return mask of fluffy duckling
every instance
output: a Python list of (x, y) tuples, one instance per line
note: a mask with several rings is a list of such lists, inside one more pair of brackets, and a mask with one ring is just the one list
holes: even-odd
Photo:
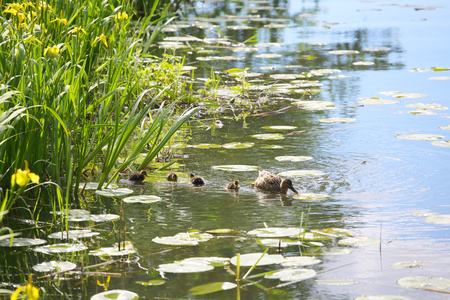
[(239, 180), (235, 180), (234, 182), (230, 182), (226, 185), (226, 189), (233, 189), (238, 190), (240, 187)]
[(197, 176), (192, 173), (189, 175), (191, 183), (194, 185), (200, 186), (205, 184), (205, 183), (204, 179), (200, 176)]
[(147, 176), (147, 174), (145, 170), (142, 170), (137, 173), (130, 175), (130, 176), (128, 180), (135, 183), (141, 183)]
[(166, 177), (167, 181), (176, 182), (178, 178), (178, 175), (176, 173), (172, 172), (171, 172), (169, 173), (168, 173)]
[(293, 186), (291, 179), (283, 179), (279, 176), (264, 170), (259, 172), (259, 176), (255, 181), (254, 186), (262, 190), (276, 193), (287, 194), (288, 189), (291, 189), (294, 193), (298, 193)]

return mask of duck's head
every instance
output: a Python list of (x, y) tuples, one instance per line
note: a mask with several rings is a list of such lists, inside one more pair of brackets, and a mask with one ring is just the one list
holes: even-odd
[(142, 170), (138, 173), (141, 175), (145, 176), (146, 177), (147, 176), (147, 172), (144, 170)]
[(287, 178), (285, 179), (283, 179), (280, 185), (281, 193), (283, 194), (287, 194), (287, 190), (289, 189), (293, 191), (294, 193), (298, 194), (298, 193), (295, 188), (294, 188), (291, 180)]
[(195, 174), (194, 173), (190, 173), (189, 176), (191, 178), (195, 177)]
[(240, 186), (239, 180), (235, 180), (234, 183), (234, 184), (236, 187), (237, 188), (241, 187)]

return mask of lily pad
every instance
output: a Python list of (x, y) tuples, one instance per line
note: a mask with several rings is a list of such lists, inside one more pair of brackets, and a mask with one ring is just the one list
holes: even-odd
[(336, 55), (350, 55), (359, 54), (359, 51), (355, 50), (331, 50), (333, 51), (328, 51), (329, 54)]
[(282, 80), (293, 80), (298, 78), (298, 76), (294, 74), (272, 74), (269, 76), (273, 79)]
[(396, 91), (386, 91), (384, 92), (380, 92), (380, 94), (386, 95), (397, 98), (422, 98), (427, 96), (426, 94), (412, 93), (407, 93)]
[(282, 55), (273, 53), (263, 53), (265, 54), (260, 54), (254, 56), (257, 58), (278, 58), (282, 57)]
[(316, 258), (317, 257), (309, 256), (295, 256), (291, 257), (285, 257), (284, 261), (280, 264), (283, 266), (288, 267), (292, 267), (307, 266), (317, 264), (321, 262), (321, 260)]
[(281, 131), (294, 130), (298, 127), (294, 126), (280, 125), (277, 125), (273, 126), (265, 126), (261, 128), (263, 129), (273, 131)]
[(450, 125), (445, 125), (447, 126), (439, 126), (440, 129), (446, 130), (450, 130)]
[(324, 279), (316, 280), (315, 282), (316, 284), (325, 285), (351, 285), (356, 284), (359, 282), (351, 279), (343, 279), (335, 278), (333, 279)]
[(129, 247), (121, 248), (121, 250), (118, 250), (118, 247), (102, 247), (102, 248), (96, 250), (92, 250), (88, 253), (94, 256), (128, 256), (128, 255), (136, 253), (136, 251), (133, 247)]
[(235, 233), (239, 232), (239, 231), (232, 229), (214, 229), (212, 230), (207, 230), (206, 232), (210, 233), (221, 234)]
[(258, 134), (252, 135), (252, 137), (263, 140), (279, 140), (284, 139), (284, 136), (282, 134), (276, 133), (272, 134), (266, 133), (268, 134)]
[(446, 140), (448, 141), (435, 141), (431, 143), (432, 145), (442, 147), (450, 147), (450, 140)]
[[(248, 267), (252, 267), (259, 260), (257, 266), (262, 266), (276, 264), (280, 264), (284, 260), (283, 256), (282, 256), (278, 254), (267, 254), (266, 252), (262, 258), (260, 257), (264, 254), (262, 253), (247, 253), (249, 254), (244, 254), (240, 255), (240, 266)], [(233, 265), (237, 265), (237, 256), (233, 256), (230, 261)]]
[(68, 219), (69, 221), (78, 222), (89, 221), (90, 219), (90, 212), (82, 209), (69, 209), (68, 212)]
[(390, 295), (376, 295), (370, 296), (362, 295), (364, 296), (359, 296), (353, 299), (356, 300), (410, 300), (410, 298), (402, 297), (404, 296)]
[(250, 148), (254, 146), (254, 143), (246, 142), (248, 143), (233, 142), (232, 143), (228, 143), (221, 146), (224, 148), (229, 149), (243, 149)]
[(357, 61), (359, 62), (355, 62), (351, 63), (354, 65), (361, 66), (368, 66), (376, 64), (374, 62), (362, 61)]
[(158, 266), (157, 271), (161, 272), (174, 273), (193, 273), (204, 272), (209, 271), (214, 269), (214, 267), (208, 263), (203, 261), (186, 261), (188, 262), (181, 261), (177, 261), (175, 262), (166, 264), (162, 264)]
[(35, 271), (42, 272), (63, 272), (72, 270), (76, 268), (76, 264), (66, 261), (51, 261), (49, 262), (45, 262), (35, 265), (32, 267)]
[(450, 76), (437, 76), (435, 77), (431, 77), (427, 79), (431, 80), (450, 80)]
[(262, 228), (249, 231), (248, 234), (250, 235), (254, 235), (258, 237), (268, 237), (272, 238), (277, 237), (296, 237), (303, 232), (303, 229), (298, 228), (294, 227), (265, 227), (267, 228)]
[(395, 137), (402, 139), (412, 140), (431, 141), (438, 140), (444, 138), (444, 136), (429, 134), (396, 134)]
[[(79, 187), (79, 189), (85, 188), (83, 189), (87, 190), (96, 190), (98, 187), (98, 183), (96, 182), (89, 182), (85, 183), (80, 183), (78, 187)], [(117, 188), (118, 187), (117, 184), (110, 184), (109, 187), (113, 188)]]
[(450, 279), (445, 278), (441, 277), (416, 276), (400, 278), (397, 282), (400, 286), (407, 288), (416, 288), (421, 289), (423, 288), (437, 290), (446, 290), (450, 289)]
[(93, 295), (90, 299), (93, 300), (109, 300), (113, 299), (128, 300), (137, 300), (139, 297), (139, 295), (133, 292), (132, 292), (125, 290), (110, 290)]
[(28, 247), (46, 244), (47, 242), (46, 240), (35, 238), (27, 238), (15, 237), (13, 240), (12, 244), (10, 244), (10, 239), (4, 239), (0, 241), (0, 246), (3, 247)]
[(198, 241), (194, 239), (190, 240), (183, 240), (172, 236), (169, 236), (165, 237), (156, 237), (151, 240), (154, 242), (160, 244), (168, 245), (181, 246), (193, 246), (198, 245)]
[(362, 247), (372, 245), (379, 245), (380, 241), (379, 239), (375, 239), (367, 237), (349, 237), (351, 238), (346, 238), (339, 241), (338, 244), (341, 245), (351, 246), (358, 247)]
[(140, 284), (144, 286), (157, 286), (162, 285), (167, 281), (160, 279), (153, 279), (155, 280), (145, 281), (147, 282), (142, 281), (138, 281), (135, 283)]
[(277, 174), (279, 175), (277, 176), (286, 177), (301, 177), (316, 176), (320, 176), (325, 175), (325, 173), (319, 170), (293, 170), (289, 171), (285, 171)]
[(126, 188), (119, 188), (115, 189), (109, 188), (108, 189), (98, 190), (96, 190), (96, 194), (103, 195), (101, 196), (115, 197), (124, 196), (133, 193), (133, 190)]
[(88, 249), (87, 247), (81, 244), (80, 244), (59, 243), (61, 244), (56, 244), (43, 246), (35, 248), (34, 251), (39, 252), (46, 254), (61, 253), (69, 253), (81, 251)]
[(322, 118), (317, 120), (320, 122), (327, 123), (347, 123), (356, 121), (356, 119), (352, 118)]
[(67, 230), (69, 231), (57, 232), (53, 233), (48, 236), (48, 238), (57, 239), (71, 239), (86, 238), (98, 235), (101, 233), (97, 232), (93, 232), (90, 230)]
[(317, 274), (314, 270), (308, 269), (286, 269), (274, 273), (269, 275), (265, 275), (265, 277), (263, 278), (270, 279), (278, 279), (281, 281), (298, 281), (308, 279), (313, 277)]
[(423, 110), (448, 110), (448, 107), (443, 106), (439, 104), (433, 103), (425, 103), (427, 104), (421, 103), (414, 103), (410, 104), (405, 105), (405, 107)]
[(330, 250), (318, 253), (315, 253), (315, 255), (347, 255), (352, 253), (352, 250), (347, 248), (343, 248), (339, 249), (340, 248), (335, 248)]
[(443, 225), (450, 225), (450, 216), (449, 214), (445, 214), (439, 215), (441, 214), (438, 214), (434, 215), (426, 217), (424, 221), (428, 223)]
[(293, 195), (294, 199), (300, 200), (311, 201), (320, 201), (325, 199), (330, 198), (330, 196), (326, 194), (310, 193), (298, 193), (300, 194)]
[(114, 221), (120, 219), (120, 216), (115, 214), (104, 214), (100, 215), (90, 215), (90, 216), (89, 220), (95, 222), (101, 222)]
[(266, 247), (277, 247), (275, 248), (281, 247), (283, 248), (294, 245), (302, 245), (302, 244), (299, 240), (285, 239), (277, 239), (271, 238), (269, 239), (258, 239), (257, 242), (259, 244)]
[(312, 241), (321, 241), (330, 240), (332, 237), (329, 235), (324, 235), (320, 233), (316, 232), (307, 232), (305, 233), (300, 235), (301, 238), (305, 240)]
[(337, 109), (337, 107), (335, 107), (334, 102), (328, 101), (323, 101), (307, 100), (304, 100), (300, 101), (296, 101), (292, 103), (298, 105), (302, 108), (306, 110), (322, 110)]
[(124, 198), (123, 201), (126, 203), (153, 203), (158, 202), (162, 200), (161, 197), (160, 197), (153, 195), (141, 195), (139, 196), (132, 196)]
[(222, 257), (190, 257), (192, 258), (187, 258), (179, 262), (190, 263), (201, 263), (201, 264), (205, 263), (215, 267), (228, 265), (230, 260), (230, 258)]
[(393, 100), (388, 100), (376, 97), (370, 97), (368, 98), (357, 98), (360, 100), (356, 102), (360, 103), (358, 104), (369, 105), (380, 105), (391, 104), (395, 104), (399, 103), (399, 101)]
[(204, 143), (200, 143), (202, 144), (192, 145), (191, 146), (191, 147), (201, 149), (206, 149), (217, 148), (221, 148), (221, 146), (216, 144)]
[(194, 295), (203, 295), (208, 294), (219, 291), (232, 289), (237, 287), (237, 284), (229, 282), (212, 282), (214, 283), (210, 283), (202, 285), (197, 286), (189, 289), (189, 293), (190, 292)]
[(212, 168), (216, 170), (229, 171), (236, 172), (255, 171), (261, 168), (259, 166), (243, 165), (219, 165), (217, 166), (213, 166)]
[(362, 49), (365, 51), (372, 52), (389, 51), (392, 49), (388, 47), (367, 47)]
[(267, 146), (263, 146), (260, 148), (265, 149), (284, 149), (284, 147), (279, 145), (265, 145)]
[(198, 231), (195, 231), (191, 232), (182, 232), (177, 234), (173, 236), (161, 237), (163, 238), (157, 237), (152, 240), (152, 241), (160, 244), (171, 245), (196, 245), (200, 242), (204, 242), (209, 240), (214, 237), (214, 236), (208, 233), (202, 233)]
[(399, 262), (391, 264), (391, 266), (395, 269), (412, 268), (421, 268), (423, 267), (423, 263), (420, 261), (401, 261), (403, 262)]
[(311, 232), (319, 233), (320, 234), (325, 235), (329, 235), (335, 237), (350, 237), (355, 235), (354, 231), (350, 230), (351, 229), (337, 228), (324, 228), (324, 229), (317, 230), (319, 229), (312, 229)]
[(307, 161), (313, 159), (313, 157), (309, 156), (278, 156), (274, 158), (278, 161), (283, 161), (300, 162)]

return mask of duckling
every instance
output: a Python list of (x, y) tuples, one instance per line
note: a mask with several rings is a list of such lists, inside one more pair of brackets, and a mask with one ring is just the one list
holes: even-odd
[(235, 180), (234, 182), (230, 182), (226, 185), (226, 189), (233, 189), (238, 190), (240, 187), (239, 180)]
[(200, 176), (196, 176), (192, 173), (189, 175), (191, 183), (194, 185), (200, 186), (205, 184), (205, 183), (204, 179)]
[(259, 172), (259, 176), (255, 181), (254, 186), (262, 190), (283, 194), (287, 194), (287, 190), (290, 189), (295, 193), (299, 194), (298, 193), (293, 186), (291, 179), (283, 179), (279, 176), (264, 170)]
[(166, 177), (167, 181), (176, 182), (178, 178), (178, 175), (176, 173), (172, 172), (171, 172), (169, 173), (168, 173)]
[(135, 183), (141, 183), (147, 176), (147, 174), (145, 170), (142, 170), (137, 173), (130, 175), (129, 179), (128, 180)]

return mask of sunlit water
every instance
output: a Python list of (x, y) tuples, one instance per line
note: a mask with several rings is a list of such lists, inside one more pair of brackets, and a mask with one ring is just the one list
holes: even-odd
[[(178, 55), (186, 55), (186, 64), (201, 67), (195, 72), (198, 77), (208, 77), (212, 66), (215, 72), (239, 67), (262, 73), (265, 82), (273, 82), (268, 75), (282, 73), (298, 74), (315, 69), (338, 69), (349, 78), (327, 79), (328, 75), (318, 78), (324, 91), (313, 96), (312, 100), (332, 100), (339, 109), (320, 111), (305, 111), (283, 98), (300, 99), (303, 94), (268, 95), (269, 103), (257, 112), (271, 111), (290, 106), (284, 113), (233, 120), (229, 112), (216, 115), (224, 124), (222, 129), (209, 130), (192, 121), (190, 146), (205, 143), (254, 142), (254, 147), (246, 149), (201, 149), (189, 147), (179, 151), (182, 157), (179, 162), (186, 165), (179, 170), (185, 174), (192, 172), (204, 176), (207, 182), (201, 189), (190, 186), (185, 179), (173, 184), (160, 181), (135, 188), (136, 194), (151, 194), (161, 196), (164, 201), (154, 204), (125, 204), (127, 239), (133, 241), (140, 257), (140, 261), (107, 271), (127, 274), (111, 280), (110, 287), (135, 291), (143, 299), (192, 297), (188, 291), (191, 287), (217, 281), (235, 282), (233, 276), (221, 267), (205, 273), (163, 275), (167, 281), (164, 285), (143, 287), (135, 282), (162, 278), (155, 270), (160, 264), (191, 257), (208, 256), (232, 257), (238, 253), (262, 252), (265, 248), (244, 234), (232, 234), (190, 247), (177, 248), (153, 243), (152, 238), (172, 235), (192, 229), (203, 231), (221, 228), (230, 228), (244, 232), (265, 226), (282, 227), (299, 226), (302, 213), (310, 211), (308, 229), (345, 228), (354, 230), (358, 236), (381, 238), (381, 253), (379, 244), (355, 249), (349, 255), (319, 256), (321, 263), (310, 267), (318, 273), (318, 277), (280, 288), (287, 292), (278, 296), (284, 299), (350, 299), (362, 295), (390, 294), (415, 299), (444, 299), (447, 295), (434, 292), (403, 288), (395, 283), (399, 278), (419, 275), (448, 278), (450, 263), (449, 225), (427, 224), (419, 213), (450, 214), (449, 193), (450, 148), (433, 146), (431, 142), (400, 139), (395, 134), (412, 133), (438, 134), (450, 140), (450, 132), (438, 127), (450, 124), (449, 110), (433, 111), (436, 115), (412, 115), (404, 105), (418, 102), (439, 104), (449, 107), (449, 80), (433, 80), (429, 77), (450, 76), (450, 71), (410, 72), (415, 68), (450, 67), (449, 51), (450, 9), (445, 1), (415, 1), (402, 3), (375, 1), (277, 1), (262, 4), (222, 3), (205, 3), (197, 1), (194, 10), (188, 8), (185, 17), (213, 17), (212, 12), (219, 12), (221, 19), (209, 19), (226, 36), (237, 41), (243, 41), (258, 33), (259, 43), (280, 43), (282, 47), (265, 47), (251, 53), (234, 53), (227, 49), (210, 55), (230, 55), (247, 58), (242, 61), (212, 62), (197, 62), (196, 57), (208, 57), (188, 50), (178, 51)], [(322, 201), (280, 200), (280, 196), (261, 193), (250, 187), (258, 172), (234, 172), (215, 170), (212, 165), (253, 165), (276, 173), (289, 170), (315, 169), (325, 172), (324, 176), (292, 178), (296, 188), (303, 193), (327, 193), (331, 197)], [(278, 29), (260, 28), (265, 24), (278, 22), (227, 22), (223, 20), (228, 14), (239, 15), (258, 14), (264, 17), (289, 18), (291, 27)], [(256, 140), (251, 135), (269, 132), (260, 127), (271, 125), (290, 125), (298, 129), (283, 132), (284, 140)], [(254, 286), (248, 286), (241, 290), (241, 299), (270, 299), (278, 297)], [(88, 292), (76, 283), (68, 288), (81, 299), (103, 290), (94, 279), (88, 279)], [(120, 199), (99, 198), (101, 205), (91, 209), (97, 212), (120, 213)], [(362, 105), (356, 102), (362, 97), (378, 97), (401, 102), (387, 105)], [(318, 285), (314, 279), (354, 279), (357, 284), (340, 286)], [(393, 269), (390, 265), (396, 261), (423, 261), (424, 268)], [(313, 160), (302, 162), (279, 162), (274, 157), (282, 155), (312, 156)], [(385, 91), (427, 94), (422, 98), (395, 98), (379, 94)], [(166, 34), (170, 36), (189, 34), (203, 38), (207, 31), (193, 27)], [(236, 299), (236, 289), (203, 296), (207, 299)], [(318, 119), (332, 117), (356, 118), (355, 122), (340, 124), (320, 123)], [(238, 193), (225, 191), (225, 183), (239, 178), (242, 186)], [(271, 6), (277, 4), (287, 10), (265, 10), (253, 12), (241, 6)], [(303, 65), (298, 69), (260, 70), (262, 66)], [(330, 55), (330, 50), (359, 50), (359, 55)], [(287, 247), (280, 253), (286, 256), (299, 256), (299, 247)], [(253, 30), (226, 30), (226, 25), (246, 25), (258, 27)], [(263, 53), (278, 53), (283, 57), (265, 59), (254, 56)], [(363, 51), (367, 47), (389, 47), (388, 51), (373, 52)], [(111, 234), (101, 233), (110, 244), (116, 241), (117, 233)], [(265, 279), (260, 284), (270, 288), (280, 281)], [(375, 62), (370, 66), (356, 66), (351, 63), (359, 61)], [(338, 247), (335, 241), (325, 245), (326, 250)], [(253, 271), (258, 273), (275, 269), (270, 266)], [(280, 145), (282, 149), (263, 149), (268, 145)], [(314, 60), (301, 59), (303, 55), (314, 56)], [(216, 119), (209, 119), (203, 122), (210, 126)], [(427, 11), (414, 8), (436, 7)]]

